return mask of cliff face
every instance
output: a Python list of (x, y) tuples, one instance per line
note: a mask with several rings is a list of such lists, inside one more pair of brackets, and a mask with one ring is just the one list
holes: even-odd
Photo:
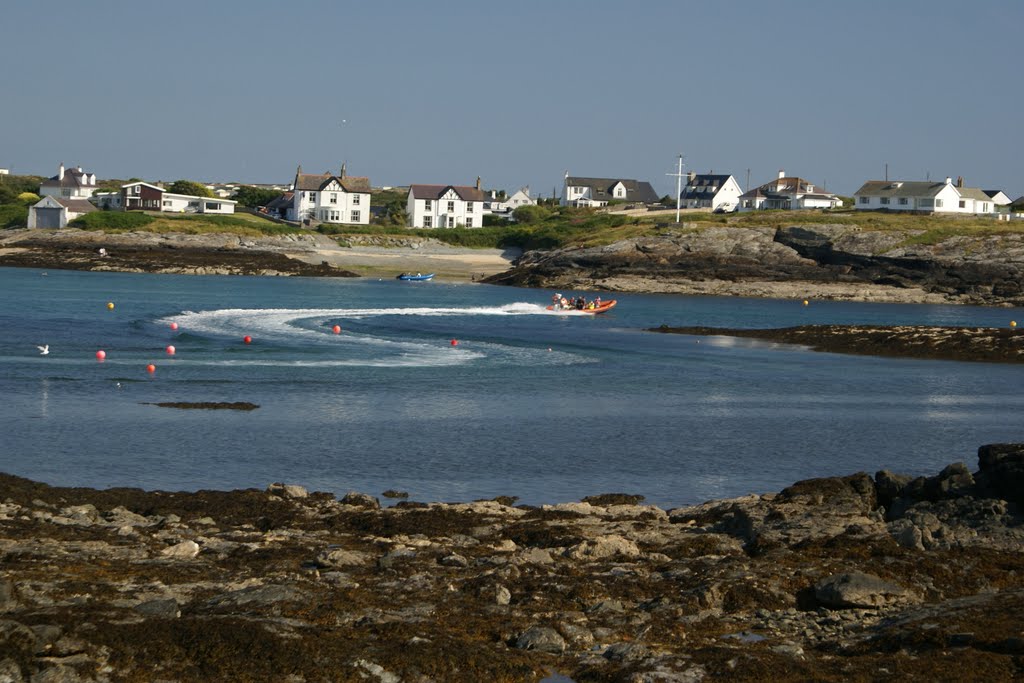
[(526, 252), (509, 272), (487, 279), (490, 283), (568, 289), (574, 288), (779, 297), (810, 295), (819, 298), (882, 301), (907, 301), (1023, 305), (1024, 236), (1017, 234), (952, 237), (934, 244), (912, 244), (921, 231), (867, 231), (851, 226), (821, 225), (777, 229), (720, 227), (667, 232), (658, 236), (633, 238), (600, 247)]

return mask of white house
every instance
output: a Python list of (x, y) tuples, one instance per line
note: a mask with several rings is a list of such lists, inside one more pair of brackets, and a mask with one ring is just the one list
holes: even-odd
[(369, 178), (347, 176), (344, 164), (341, 169), (341, 176), (335, 176), (329, 173), (319, 174), (303, 174), (301, 164), (297, 169), (292, 189), (292, 204), (286, 213), (287, 219), (293, 221), (312, 221), (347, 224), (369, 224), (371, 215), (370, 210), (371, 197)]
[(630, 179), (579, 177), (570, 176), (565, 172), (563, 192), (560, 202), (562, 206), (591, 207), (605, 207), (612, 201), (631, 203), (653, 204), (658, 202), (659, 198), (649, 182)]
[(66, 170), (62, 162), (58, 169), (58, 174), (42, 182), (40, 186), (40, 196), (88, 199), (97, 188), (96, 174), (84, 172), (80, 166)]
[(478, 228), (483, 226), (484, 203), (486, 198), (478, 179), (476, 187), (447, 185), (430, 185), (414, 184), (410, 186), (407, 201), (407, 216), (410, 227), (425, 228), (452, 228), (457, 227)]
[(233, 214), (237, 202), (216, 197), (203, 197), (166, 192), (163, 187), (142, 181), (122, 185), (120, 195), (120, 207), (124, 210), (138, 210), (162, 212), (220, 214)]
[(486, 213), (492, 213), (509, 217), (513, 211), (521, 206), (536, 205), (538, 201), (530, 197), (530, 188), (527, 186), (520, 189), (512, 195), (503, 199), (498, 199), (496, 191), (488, 191), (489, 199), (485, 199), (485, 204), (484, 209)]
[(691, 209), (704, 209), (732, 211), (736, 209), (742, 190), (732, 175), (720, 174), (697, 174), (692, 172), (687, 175), (687, 183), (681, 193), (680, 200), (680, 207)]
[(885, 210), (956, 214), (991, 214), (996, 212), (996, 206), (992, 199), (980, 189), (964, 187), (962, 177), (954, 184), (949, 176), (942, 182), (918, 181), (868, 181), (854, 194), (856, 210)]
[(28, 228), (50, 228), (57, 229), (66, 227), (69, 221), (97, 209), (88, 200), (78, 197), (74, 198), (58, 197), (48, 195), (29, 208), (27, 224)]
[(767, 209), (787, 209), (791, 210), (810, 209), (834, 209), (842, 206), (842, 198), (800, 177), (788, 177), (784, 170), (780, 170), (776, 179), (771, 181), (740, 195), (739, 202), (739, 210), (744, 211)]
[(990, 198), (995, 206), (995, 210), (1001, 213), (1005, 213), (1009, 212), (1009, 208), (1013, 201), (1010, 197), (1000, 190), (983, 190), (984, 194)]

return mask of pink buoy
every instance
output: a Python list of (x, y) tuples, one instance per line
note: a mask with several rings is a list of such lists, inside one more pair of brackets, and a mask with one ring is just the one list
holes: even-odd
[(176, 348), (172, 345), (170, 345), (166, 347), (166, 353), (169, 355), (174, 355), (176, 352)]
[(459, 343), (460, 342), (456, 339), (452, 339), (450, 343), (452, 347), (453, 346), (457, 346)]
[(340, 334), (342, 328), (338, 325), (334, 325), (332, 329), (333, 333), (336, 334)]
[(173, 332), (174, 331), (178, 330), (179, 325), (175, 322), (171, 322), (173, 323), (170, 323), (170, 328)]
[(244, 343), (247, 344), (251, 344), (252, 340), (252, 336), (246, 335), (243, 339)]
[(148, 364), (146, 368), (147, 372), (151, 374), (155, 373), (156, 367), (154, 364)]
[(95, 355), (96, 355), (97, 360), (101, 361), (105, 360), (106, 356), (106, 354), (104, 350), (98, 350)]

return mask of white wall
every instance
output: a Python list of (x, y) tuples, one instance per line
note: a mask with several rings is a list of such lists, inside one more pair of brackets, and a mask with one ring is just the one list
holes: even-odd
[(407, 203), (407, 213), (410, 227), (422, 228), (426, 226), (426, 217), (430, 218), (431, 228), (463, 226), (477, 228), (482, 227), (483, 215), (483, 201), (463, 201), (454, 190), (449, 189), (440, 199), (432, 199), (414, 198), (411, 189)]

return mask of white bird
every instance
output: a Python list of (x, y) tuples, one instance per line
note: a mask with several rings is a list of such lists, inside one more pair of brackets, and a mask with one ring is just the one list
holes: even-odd
[(41, 355), (48, 355), (49, 351), (49, 349), (48, 345), (44, 345), (40, 346), (36, 345), (39, 350)]

